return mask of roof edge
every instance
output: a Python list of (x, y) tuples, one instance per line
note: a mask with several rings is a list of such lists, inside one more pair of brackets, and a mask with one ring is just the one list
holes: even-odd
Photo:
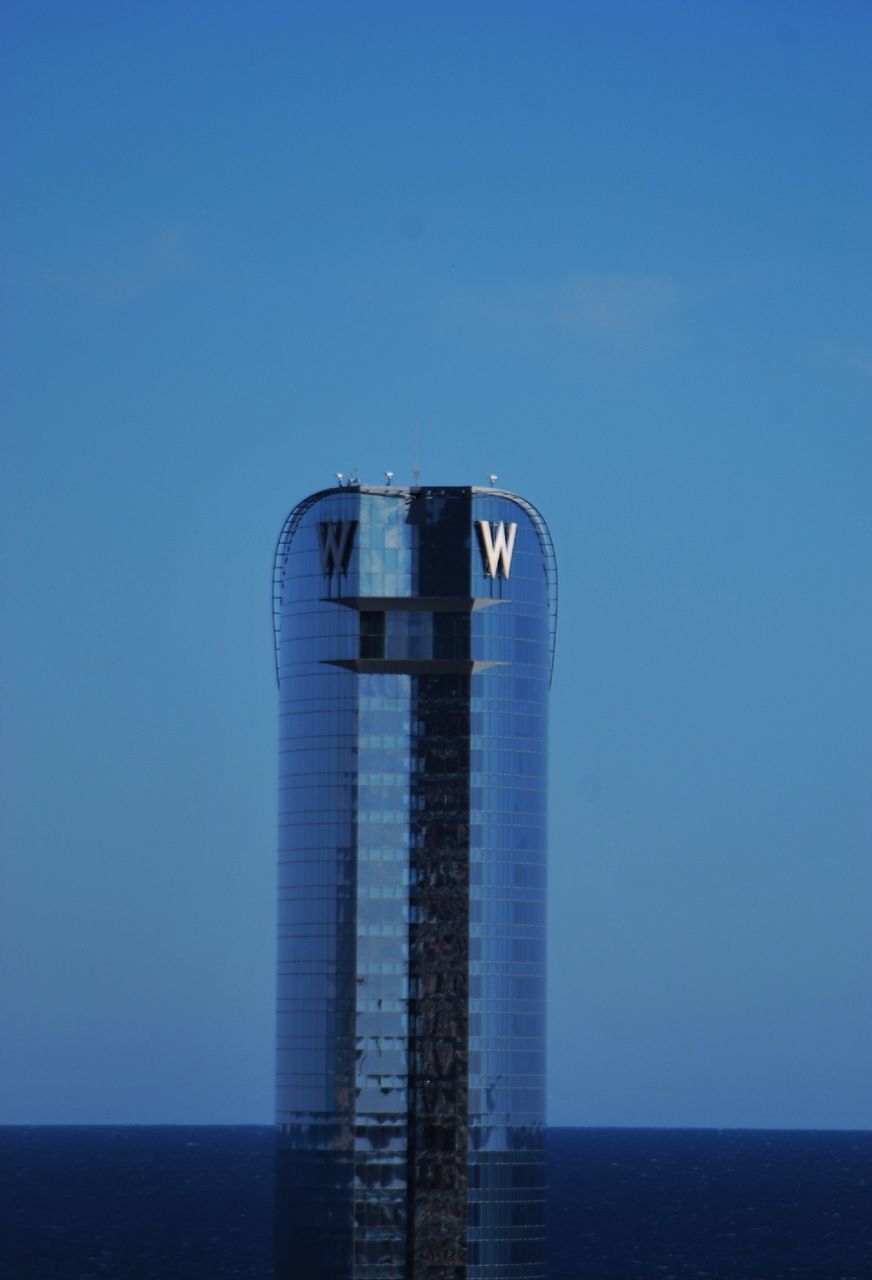
[(283, 523), (277, 539), (273, 558), (272, 589), (273, 636), (276, 680), (279, 685), (279, 634), (285, 563), (289, 546), (304, 515), (315, 504), (326, 497), (349, 493), (401, 497), (419, 495), (442, 496), (449, 493), (491, 496), (514, 502), (530, 518), (538, 537), (545, 567), (548, 597), (550, 670), (549, 683), (553, 680), (558, 608), (558, 585), (556, 556), (549, 528), (539, 509), (527, 499), (510, 491), (489, 486), (449, 486), (429, 485), (407, 486), (380, 486), (360, 484), (334, 485), (310, 494), (294, 506)]

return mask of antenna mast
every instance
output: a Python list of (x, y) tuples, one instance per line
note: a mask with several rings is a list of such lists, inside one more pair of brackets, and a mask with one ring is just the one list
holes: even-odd
[(412, 487), (418, 487), (420, 482), (420, 470), (419, 466), (420, 450), (420, 422), (416, 424), (415, 435), (415, 445), (413, 458), (412, 479)]

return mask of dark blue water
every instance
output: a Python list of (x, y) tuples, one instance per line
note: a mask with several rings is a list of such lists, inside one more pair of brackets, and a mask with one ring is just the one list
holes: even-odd
[[(549, 1134), (550, 1280), (872, 1280), (872, 1133), (563, 1129)], [(230, 1277), (270, 1280), (272, 1223), (272, 1130), (263, 1127), (27, 1128), (0, 1129), (0, 1276), (5, 1280), (197, 1280)]]

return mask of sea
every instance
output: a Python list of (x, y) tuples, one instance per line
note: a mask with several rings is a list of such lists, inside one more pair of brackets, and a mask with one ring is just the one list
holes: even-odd
[[(549, 1280), (872, 1280), (872, 1132), (621, 1129), (552, 1129), (548, 1146)], [(4, 1280), (272, 1280), (273, 1134), (269, 1127), (18, 1127), (0, 1128), (0, 1277)]]

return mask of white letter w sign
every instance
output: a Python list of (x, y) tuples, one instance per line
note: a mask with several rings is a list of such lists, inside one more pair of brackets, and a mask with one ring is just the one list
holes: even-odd
[(477, 521), (480, 536), (485, 570), (491, 577), (496, 577), (499, 571), (506, 580), (509, 576), (517, 528), (517, 524), (500, 522), (494, 525), (487, 521)]
[(319, 522), (318, 529), (322, 573), (330, 575), (336, 572), (346, 573), (357, 521)]

